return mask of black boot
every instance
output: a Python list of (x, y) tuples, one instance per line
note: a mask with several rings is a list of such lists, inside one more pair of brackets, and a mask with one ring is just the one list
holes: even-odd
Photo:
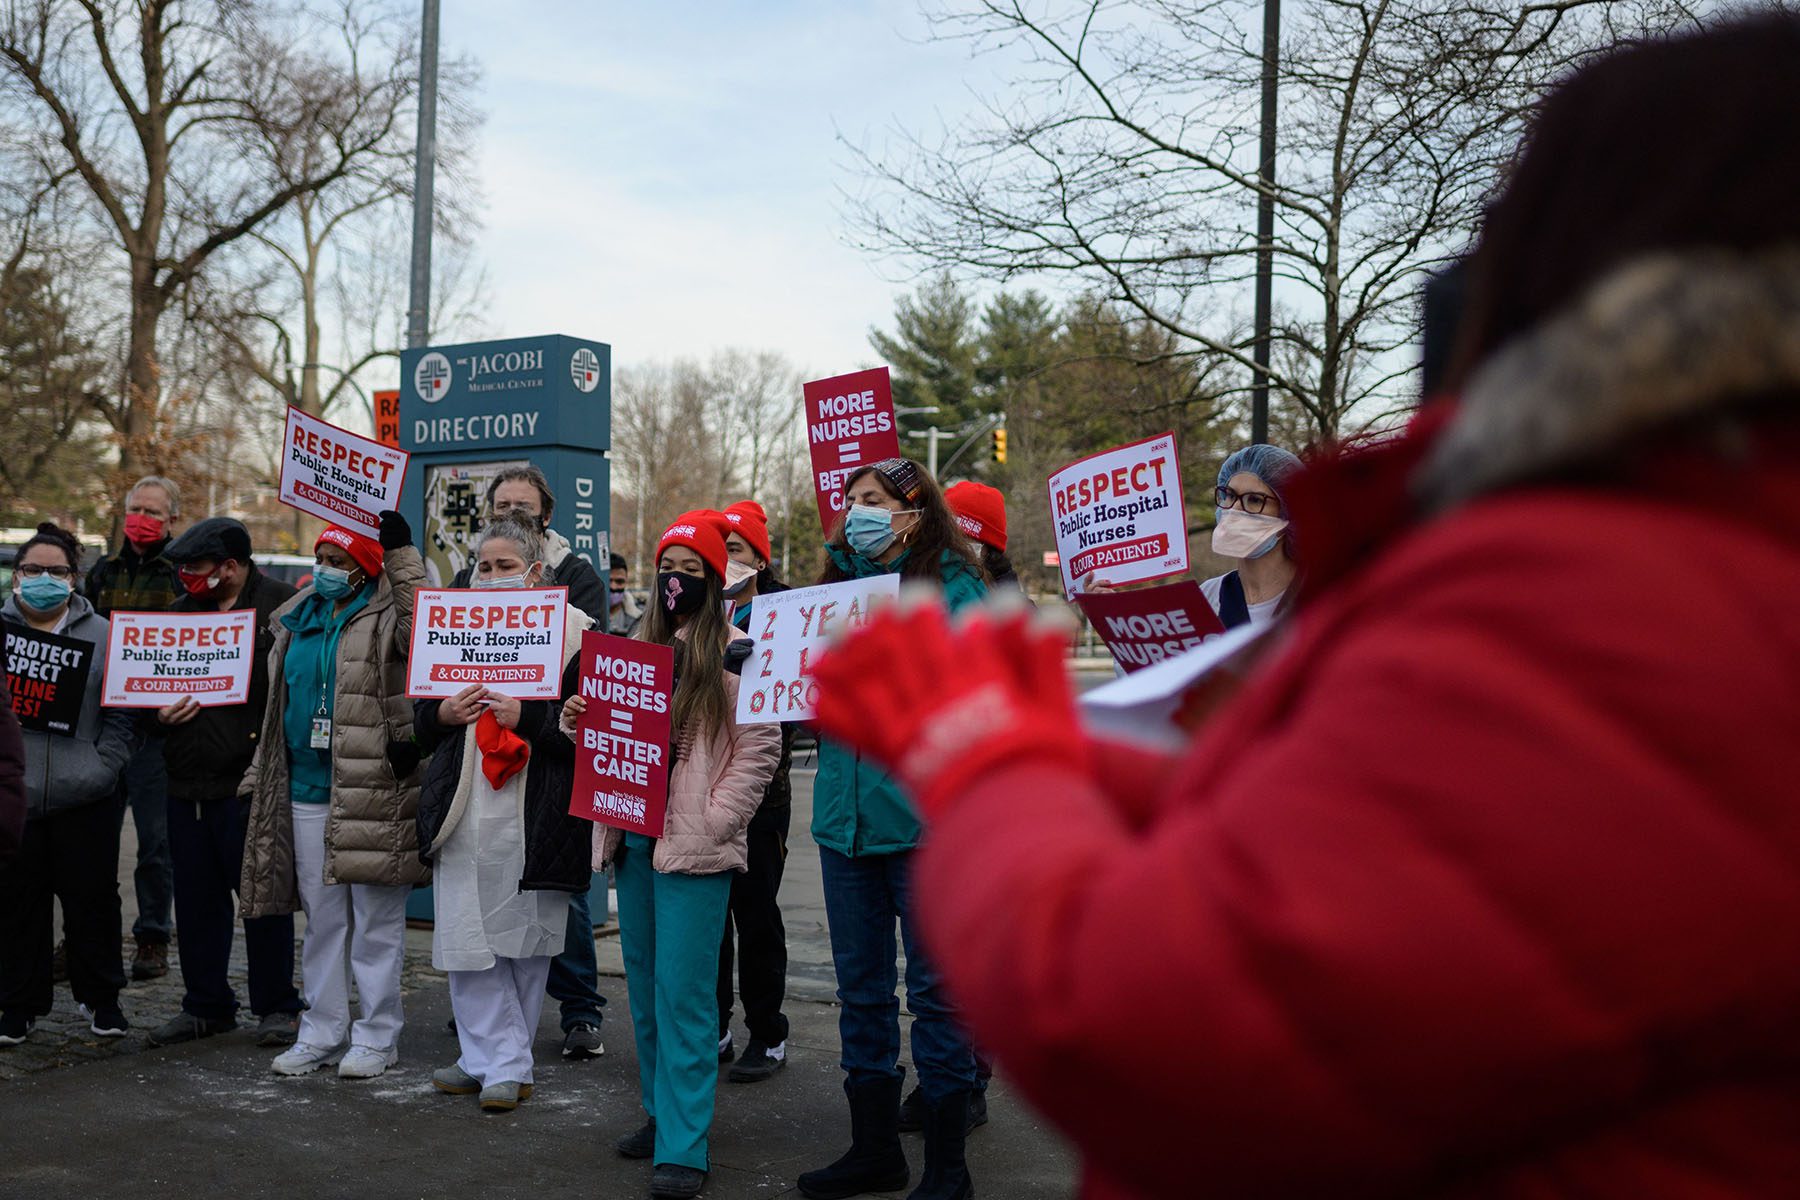
[(851, 1113), (852, 1145), (845, 1154), (829, 1166), (800, 1175), (798, 1182), (800, 1193), (811, 1200), (842, 1200), (865, 1193), (899, 1191), (910, 1183), (910, 1173), (899, 1138), (898, 1117), (903, 1079), (896, 1077), (844, 1083)]
[(936, 1105), (928, 1106), (924, 1127), (925, 1145), (925, 1166), (919, 1187), (912, 1192), (907, 1200), (970, 1200), (974, 1195), (973, 1183), (966, 1166), (965, 1143), (968, 1130), (970, 1091), (952, 1093)]

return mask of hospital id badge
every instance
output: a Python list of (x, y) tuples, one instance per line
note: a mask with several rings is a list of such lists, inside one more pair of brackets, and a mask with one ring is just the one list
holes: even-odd
[(324, 716), (315, 716), (311, 722), (310, 747), (315, 750), (327, 750), (331, 748), (332, 730), (332, 719)]

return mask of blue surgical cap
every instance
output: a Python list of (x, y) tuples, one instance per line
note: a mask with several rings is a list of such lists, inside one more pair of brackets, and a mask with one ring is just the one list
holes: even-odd
[(1246, 472), (1257, 476), (1278, 497), (1285, 511), (1287, 504), (1284, 489), (1285, 484), (1302, 466), (1300, 459), (1287, 450), (1269, 444), (1253, 444), (1237, 451), (1226, 458), (1219, 471), (1217, 483), (1222, 487), (1236, 474)]

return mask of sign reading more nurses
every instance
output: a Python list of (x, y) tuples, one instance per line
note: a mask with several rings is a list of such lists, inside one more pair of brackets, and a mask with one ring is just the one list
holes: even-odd
[(822, 525), (828, 537), (835, 531), (844, 511), (843, 488), (848, 477), (863, 466), (901, 454), (888, 368), (882, 367), (803, 384), (809, 448)]
[(408, 696), (416, 698), (448, 698), (476, 683), (515, 699), (555, 699), (560, 697), (568, 588), (533, 589), (420, 589), (415, 596), (413, 631), (408, 670)]
[(379, 512), (398, 509), (409, 457), (408, 453), (343, 429), (291, 407), (287, 411), (279, 497), (283, 504), (374, 538), (379, 532)]
[(1198, 584), (1187, 580), (1141, 591), (1087, 593), (1075, 597), (1076, 604), (1083, 610), (1122, 670), (1128, 674), (1186, 652), (1209, 638), (1225, 631)]
[(577, 722), (577, 757), (570, 811), (574, 816), (654, 837), (662, 836), (667, 800), (674, 663), (674, 648), (590, 630), (582, 635), (579, 693), (588, 706)]
[(900, 578), (896, 573), (757, 596), (753, 599), (749, 630), (756, 643), (741, 673), (736, 717), (739, 724), (760, 724), (811, 719), (816, 707), (816, 685), (811, 676), (811, 661), (836, 634), (865, 623), (876, 609), (898, 596)]
[(1075, 595), (1080, 578), (1095, 571), (1113, 585), (1157, 579), (1186, 572), (1189, 563), (1184, 508), (1174, 435), (1167, 433), (1080, 459), (1049, 477), (1051, 509), (1065, 593)]
[(23, 729), (72, 736), (79, 721), (95, 648), (90, 642), (7, 623), (5, 627), (5, 671), (13, 710)]
[(250, 610), (210, 613), (161, 613), (116, 611), (111, 614), (102, 701), (108, 707), (132, 708), (163, 707), (191, 697), (202, 706), (222, 706), (246, 703), (256, 651), (256, 611)]

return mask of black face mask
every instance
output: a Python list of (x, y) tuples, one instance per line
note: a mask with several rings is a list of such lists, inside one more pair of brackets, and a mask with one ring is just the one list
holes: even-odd
[(705, 599), (706, 589), (705, 579), (677, 572), (660, 572), (656, 578), (656, 593), (662, 606), (673, 615), (682, 616), (690, 615), (699, 610)]

